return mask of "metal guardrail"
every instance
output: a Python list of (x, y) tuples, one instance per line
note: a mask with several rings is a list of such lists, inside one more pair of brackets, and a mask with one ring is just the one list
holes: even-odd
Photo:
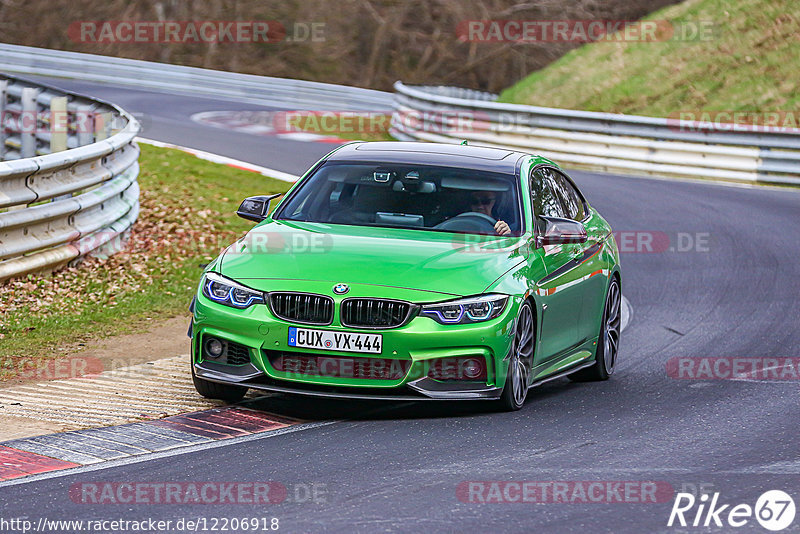
[(127, 233), (139, 214), (138, 162), (139, 148), (133, 141), (140, 129), (139, 123), (118, 106), (21, 79), (3, 75), (0, 79), (0, 180), (0, 281), (27, 273), (53, 269), (89, 254), (110, 254), (122, 248)]
[(535, 152), (569, 167), (620, 173), (716, 179), (800, 185), (800, 130), (760, 132), (734, 127), (713, 129), (695, 128), (669, 119), (498, 103), (494, 95), (452, 87), (411, 87), (396, 81), (391, 133), (398, 139), (456, 143), (466, 140), (475, 145), (502, 147)]
[(97, 55), (5, 44), (0, 44), (0, 71), (20, 74), (62, 77), (97, 82), (105, 82), (172, 94), (207, 97), (270, 106), (282, 105), (298, 110), (390, 111), (392, 106), (392, 93), (353, 87), (306, 81), (244, 74)]

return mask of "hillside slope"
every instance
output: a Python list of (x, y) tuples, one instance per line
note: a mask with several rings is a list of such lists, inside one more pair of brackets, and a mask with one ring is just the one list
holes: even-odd
[(646, 20), (670, 20), (678, 30), (706, 23), (712, 23), (711, 38), (681, 41), (674, 39), (657, 42), (595, 42), (575, 50), (543, 69), (533, 73), (501, 94), (501, 101), (551, 107), (616, 112), (663, 117), (682, 110), (783, 111), (797, 114), (800, 103), (800, 4), (797, 0), (688, 0), (683, 3), (663, 9), (648, 16)]

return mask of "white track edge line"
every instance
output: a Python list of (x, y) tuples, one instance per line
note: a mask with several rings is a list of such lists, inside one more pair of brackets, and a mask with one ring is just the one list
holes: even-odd
[(145, 138), (137, 137), (137, 142), (154, 146), (179, 150), (193, 155), (199, 158), (216, 163), (237, 167), (264, 175), (264, 176), (288, 182), (296, 182), (300, 176), (238, 160), (224, 156), (196, 149), (173, 144)]

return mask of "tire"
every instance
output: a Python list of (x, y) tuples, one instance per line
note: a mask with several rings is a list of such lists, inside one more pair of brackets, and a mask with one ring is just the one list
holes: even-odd
[(526, 399), (533, 362), (535, 333), (532, 309), (530, 303), (526, 301), (522, 305), (515, 324), (515, 332), (512, 344), (505, 386), (498, 402), (501, 411), (516, 411), (522, 407)]
[(577, 382), (600, 381), (607, 380), (613, 373), (616, 366), (619, 349), (621, 318), (621, 292), (619, 280), (613, 278), (607, 293), (594, 365), (567, 376), (571, 380)]
[(193, 365), (191, 366), (192, 378), (194, 386), (197, 392), (205, 398), (220, 400), (232, 403), (242, 400), (248, 391), (246, 387), (223, 384), (212, 382), (198, 378), (195, 374)]

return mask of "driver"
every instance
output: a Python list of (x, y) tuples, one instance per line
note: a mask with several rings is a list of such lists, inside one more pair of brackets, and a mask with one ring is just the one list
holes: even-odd
[(495, 232), (499, 235), (506, 235), (511, 233), (509, 225), (504, 221), (499, 219), (493, 212), (497, 200), (496, 193), (492, 191), (476, 191), (471, 193), (470, 200), (471, 211), (484, 214), (497, 220), (494, 226)]

